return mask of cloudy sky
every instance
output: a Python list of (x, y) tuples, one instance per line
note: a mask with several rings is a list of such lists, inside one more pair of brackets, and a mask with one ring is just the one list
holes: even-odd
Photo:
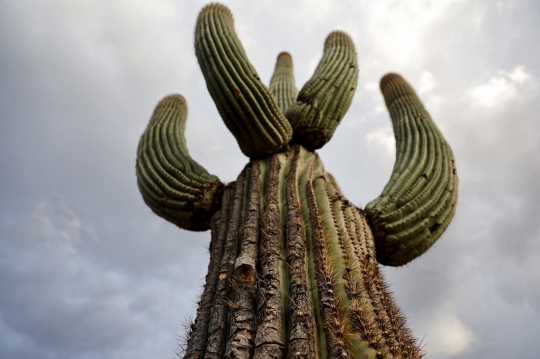
[[(207, 269), (209, 233), (191, 233), (177, 228), (154, 215), (144, 204), (137, 189), (134, 169), (136, 146), (156, 103), (168, 93), (182, 93), (190, 105), (186, 135), (191, 155), (224, 182), (234, 180), (246, 162), (211, 101), (194, 54), (193, 36), (197, 14), (206, 2), (198, 0), (0, 0), (0, 357), (6, 359), (37, 358), (68, 359), (173, 358), (184, 319), (194, 314), (196, 297)], [(325, 35), (338, 28), (349, 33), (356, 44), (361, 69), (358, 89), (350, 109), (331, 142), (319, 152), (328, 171), (334, 175), (347, 197), (361, 207), (380, 194), (390, 175), (395, 155), (392, 127), (377, 82), (386, 71), (399, 72), (414, 86), (454, 150), (461, 183), (457, 214), (448, 230), (428, 253), (403, 268), (384, 268), (388, 280), (413, 329), (431, 358), (540, 358), (540, 143), (540, 2), (533, 0), (442, 0), (390, 1), (266, 0), (256, 1), (224, 0), (235, 16), (237, 32), (261, 78), (270, 80), (277, 54), (285, 49), (293, 55), (298, 88), (310, 77), (321, 55)]]

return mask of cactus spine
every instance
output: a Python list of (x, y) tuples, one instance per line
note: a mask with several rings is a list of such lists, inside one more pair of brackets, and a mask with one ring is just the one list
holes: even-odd
[(380, 196), (368, 205), (365, 212), (347, 200), (314, 151), (329, 140), (351, 103), (358, 75), (355, 50), (351, 40), (344, 32), (332, 32), (326, 40), (323, 57), (313, 76), (299, 93), (295, 88), (291, 55), (281, 52), (268, 90), (259, 80), (234, 31), (231, 12), (222, 5), (211, 3), (200, 12), (196, 32), (196, 53), (210, 92), (222, 117), (250, 161), (234, 182), (224, 185), (190, 157), (183, 137), (187, 108), (182, 96), (171, 95), (160, 102), (139, 144), (137, 163), (138, 184), (145, 201), (155, 213), (185, 229), (198, 230), (211, 229), (210, 261), (205, 285), (185, 350), (185, 359), (252, 358), (423, 358), (423, 352), (411, 334), (379, 271), (379, 264), (402, 265), (422, 254), (439, 238), (454, 214), (457, 195), (457, 178), (451, 150), (412, 89), (399, 75), (388, 74), (381, 81), (381, 88), (391, 115), (396, 137), (397, 159), (390, 181)]

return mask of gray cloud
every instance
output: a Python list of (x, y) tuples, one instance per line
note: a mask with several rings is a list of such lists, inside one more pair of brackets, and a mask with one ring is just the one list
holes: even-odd
[[(224, 181), (233, 181), (246, 162), (212, 104), (194, 56), (192, 35), (198, 11), (206, 3), (165, 0), (143, 3), (127, 1), (50, 2), (0, 2), (0, 183), (3, 189), (0, 198), (0, 286), (0, 358), (138, 358), (173, 357), (182, 320), (195, 312), (196, 295), (206, 272), (208, 233), (187, 233), (156, 217), (144, 204), (136, 187), (134, 166), (136, 145), (155, 104), (165, 95), (177, 91), (185, 96), (190, 107), (186, 138), (193, 157)], [(540, 85), (539, 51), (536, 40), (540, 31), (539, 6), (536, 1), (339, 2), (330, 6), (324, 1), (251, 3), (239, 0), (225, 2), (235, 14), (237, 30), (261, 78), (269, 80), (277, 54), (285, 49), (293, 55), (298, 87), (308, 79), (320, 58), (325, 35), (336, 28), (348, 31), (355, 41), (361, 65), (360, 83), (352, 107), (331, 142), (319, 152), (328, 170), (334, 174), (348, 198), (361, 207), (379, 194), (389, 177), (393, 163), (393, 135), (377, 82), (386, 71), (399, 71), (418, 89), (434, 119), (454, 149), (461, 183), (459, 205), (453, 224), (430, 251), (404, 268), (385, 268), (386, 276), (416, 335), (424, 340), (429, 355), (439, 358), (538, 358), (536, 337), (540, 330), (540, 214), (539, 111)]]

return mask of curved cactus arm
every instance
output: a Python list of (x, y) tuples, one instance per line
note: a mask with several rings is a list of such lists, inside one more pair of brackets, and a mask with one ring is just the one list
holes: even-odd
[(293, 71), (293, 66), (292, 59), (289, 53), (283, 52), (278, 55), (275, 69), (269, 87), (270, 91), (275, 97), (278, 105), (282, 113), (285, 113), (290, 106), (295, 103), (298, 93), (298, 91), (295, 85), (295, 81)]
[(397, 266), (407, 263), (425, 252), (442, 234), (449, 224), (455, 212), (458, 182), (452, 150), (434, 123), (411, 86), (398, 74), (387, 74), (381, 79), (380, 86), (392, 120), (396, 141), (396, 160), (390, 180), (379, 197), (366, 206), (366, 215), (373, 228), (377, 250), (377, 259), (382, 264)]
[(320, 148), (330, 140), (335, 130), (349, 108), (356, 89), (359, 72), (355, 48), (351, 38), (346, 33), (339, 31), (334, 31), (327, 37), (324, 47), (323, 56), (310, 80), (303, 86), (298, 95), (297, 102), (287, 110), (286, 115), (294, 130), (293, 139), (311, 150)]
[(226, 125), (236, 138), (243, 153), (249, 157), (263, 157), (276, 153), (288, 143), (292, 136), (292, 129), (289, 122), (280, 111), (274, 97), (261, 81), (256, 71), (249, 61), (242, 45), (235, 32), (232, 15), (228, 8), (220, 4), (210, 4), (205, 7), (198, 16), (195, 35), (195, 48), (198, 61), (206, 81), (207, 86), (220, 114)]
[(184, 98), (180, 95), (170, 95), (161, 100), (155, 109), (151, 119), (139, 142), (136, 164), (137, 183), (144, 200), (154, 213), (182, 228), (195, 231), (209, 230), (212, 216), (219, 208), (223, 191), (223, 185), (216, 176), (211, 175), (189, 156), (184, 135), (187, 113), (187, 106)]

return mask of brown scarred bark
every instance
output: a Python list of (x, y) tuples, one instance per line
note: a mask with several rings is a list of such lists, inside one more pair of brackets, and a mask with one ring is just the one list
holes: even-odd
[(289, 307), (290, 317), (290, 335), (287, 350), (287, 358), (291, 359), (310, 358), (316, 358), (315, 341), (315, 327), (313, 311), (313, 304), (311, 299), (308, 281), (307, 260), (307, 245), (305, 235), (305, 225), (302, 217), (297, 188), (297, 173), (300, 151), (299, 147), (295, 145), (293, 159), (287, 179), (287, 187), (286, 191), (287, 201), (287, 232), (288, 251), (287, 262), (289, 266), (289, 281), (290, 303)]
[(235, 293), (235, 299), (232, 311), (230, 333), (227, 344), (226, 353), (226, 358), (251, 358), (253, 351), (253, 337), (255, 330), (255, 322), (256, 310), (255, 306), (256, 288), (256, 271), (258, 249), (259, 221), (261, 191), (260, 170), (258, 162), (252, 162), (249, 168), (249, 194), (247, 206), (247, 212), (242, 232), (239, 255), (236, 259), (234, 267), (235, 271), (233, 289)]
[(224, 357), (226, 334), (229, 329), (230, 323), (228, 318), (231, 305), (229, 295), (231, 288), (231, 281), (238, 244), (238, 235), (242, 217), (245, 171), (243, 171), (236, 182), (234, 192), (231, 217), (228, 223), (223, 255), (220, 263), (220, 267), (217, 290), (213, 303), (210, 322), (208, 330), (208, 340), (207, 349), (204, 358), (211, 359), (219, 359)]
[(282, 311), (284, 310), (281, 305), (280, 262), (283, 258), (280, 258), (283, 240), (283, 226), (281, 219), (278, 194), (279, 184), (279, 177), (281, 166), (278, 156), (273, 156), (269, 161), (266, 183), (266, 200), (265, 207), (261, 221), (260, 268), (257, 309), (258, 313), (257, 333), (255, 340), (255, 358), (281, 358), (284, 350), (283, 335)]

